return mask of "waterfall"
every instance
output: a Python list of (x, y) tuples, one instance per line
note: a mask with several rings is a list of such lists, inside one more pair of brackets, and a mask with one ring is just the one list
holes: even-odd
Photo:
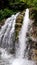
[[(19, 37), (17, 45), (18, 44), (19, 44), (19, 48), (16, 49), (16, 45), (15, 46), (15, 56), (12, 55), (14, 54), (9, 53), (10, 48), (13, 48), (14, 40), (15, 42), (16, 43), (15, 38), (15, 29), (16, 19), (19, 14), (18, 12), (16, 15), (12, 15), (11, 17), (7, 19), (5, 23), (2, 27), (0, 31), (0, 63), (1, 61), (0, 65), (3, 65), (1, 64), (6, 65), (35, 65), (35, 62), (31, 60), (29, 60), (26, 58), (24, 58), (24, 56), (26, 48), (26, 43), (27, 37), (26, 39), (26, 34), (28, 30), (28, 26), (30, 22), (29, 19), (29, 9), (26, 9), (25, 15), (23, 20), (23, 24), (20, 32), (19, 33)], [(8, 51), (8, 49), (9, 49), (9, 50)]]
[(15, 14), (17, 15), (12, 15), (11, 17), (7, 19), (5, 24), (6, 25), (2, 26), (2, 28), (0, 32), (0, 43), (1, 47), (5, 48), (9, 48), (11, 44), (12, 47), (13, 41), (12, 41), (14, 30), (15, 32), (15, 27), (16, 17), (17, 17), (19, 13)]
[(10, 65), (34, 65), (36, 64), (32, 61), (28, 60), (25, 58), (24, 57), (25, 52), (26, 48), (26, 42), (27, 38), (26, 40), (26, 34), (28, 30), (28, 26), (30, 22), (29, 19), (29, 9), (26, 9), (25, 16), (24, 17), (23, 24), (21, 30), (19, 34), (19, 43), (18, 41), (19, 45), (19, 47), (20, 48), (16, 49), (16, 58), (15, 58), (13, 63)]
[(19, 58), (23, 58), (24, 56), (25, 51), (24, 53), (25, 49), (26, 51), (26, 34), (28, 29), (29, 21), (29, 10), (27, 8), (26, 10), (24, 18), (23, 23), (21, 30), (19, 34), (19, 45), (20, 47), (17, 53), (18, 53)]

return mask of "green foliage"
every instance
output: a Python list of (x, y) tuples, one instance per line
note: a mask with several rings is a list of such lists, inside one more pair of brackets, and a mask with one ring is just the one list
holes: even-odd
[(26, 3), (30, 6), (35, 7), (37, 8), (37, 0), (19, 0)]
[[(0, 10), (0, 20), (4, 19), (4, 18), (10, 17), (12, 14), (15, 14), (17, 11), (14, 10), (11, 10), (7, 8), (11, 5), (11, 6), (14, 5), (14, 3), (20, 3), (20, 2), (23, 2), (27, 4), (29, 8), (34, 8), (34, 9), (37, 9), (37, 0), (0, 0), (0, 3), (1, 5), (0, 5), (0, 8), (1, 10)], [(33, 18), (34, 14), (32, 15)], [(1, 8), (3, 8), (2, 10)], [(4, 6), (4, 5), (6, 5)], [(6, 7), (5, 6), (6, 6)], [(5, 7), (5, 8), (4, 7)], [(27, 8), (27, 7), (26, 8)], [(36, 14), (36, 13), (35, 14)], [(37, 16), (36, 17), (37, 17)]]
[(11, 15), (16, 13), (16, 12), (11, 10), (7, 8), (6, 7), (3, 11), (1, 8), (0, 13), (0, 20), (2, 20), (2, 19), (10, 17)]
[(6, 9), (4, 9), (4, 13), (3, 14), (5, 18), (7, 16), (8, 18), (11, 14), (12, 16), (13, 11), (12, 13), (12, 10)]
[(4, 13), (1, 9), (0, 12), (0, 20), (4, 18), (3, 12)]
[(29, 5), (29, 6), (36, 7), (37, 7), (37, 0), (0, 0), (0, 2), (1, 6), (0, 7), (4, 7), (6, 6), (7, 7), (11, 4), (19, 2), (23, 2)]

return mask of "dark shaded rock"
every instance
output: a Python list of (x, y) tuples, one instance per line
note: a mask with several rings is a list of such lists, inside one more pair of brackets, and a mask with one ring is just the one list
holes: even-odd
[(3, 24), (4, 25), (6, 19), (4, 19), (0, 21), (0, 28)]
[(0, 28), (1, 30), (1, 26), (0, 24)]
[(35, 20), (36, 22), (37, 20), (37, 9), (35, 8), (31, 8), (29, 9), (30, 11), (30, 18)]

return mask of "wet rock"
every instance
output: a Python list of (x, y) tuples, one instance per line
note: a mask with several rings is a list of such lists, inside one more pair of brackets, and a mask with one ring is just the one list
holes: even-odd
[(0, 28), (1, 30), (1, 26), (0, 24)]
[(16, 20), (15, 30), (16, 34), (15, 33), (16, 37), (16, 41), (18, 38), (19, 32), (21, 29), (23, 22), (23, 20), (25, 12), (24, 11), (20, 13)]
[(4, 25), (6, 19), (4, 19), (0, 21), (0, 28), (3, 24)]
[(37, 26), (33, 26), (33, 24), (30, 30), (30, 37), (32, 40), (37, 42)]
[(37, 49), (32, 49), (33, 54), (32, 54), (31, 58), (33, 59), (31, 60), (37, 60)]

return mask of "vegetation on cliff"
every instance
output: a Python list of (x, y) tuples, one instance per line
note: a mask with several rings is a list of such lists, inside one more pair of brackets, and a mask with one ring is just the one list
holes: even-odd
[[(34, 16), (37, 20), (36, 16), (37, 17), (37, 0), (0, 0), (0, 20), (1, 20), (10, 16), (18, 11), (20, 11), (21, 9), (21, 11), (27, 8), (32, 8), (33, 10), (33, 7), (35, 11), (36, 9), (36, 11), (32, 12), (32, 19)], [(15, 12), (15, 10), (16, 10), (16, 11)]]

